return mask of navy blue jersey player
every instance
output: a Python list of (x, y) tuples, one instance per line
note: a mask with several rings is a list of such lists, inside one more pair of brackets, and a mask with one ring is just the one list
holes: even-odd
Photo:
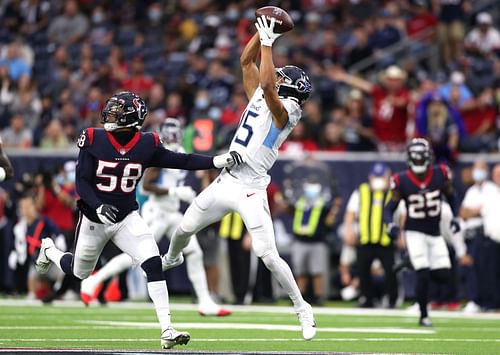
[(178, 344), (186, 344), (191, 336), (185, 332), (179, 332), (171, 327), (167, 287), (162, 271), (158, 247), (148, 226), (137, 212), (138, 206), (135, 195), (137, 185), (147, 167), (156, 167), (192, 170), (230, 167), (243, 161), (238, 153), (232, 152), (213, 157), (190, 154), (176, 153), (165, 148), (156, 133), (141, 133), (140, 129), (147, 115), (146, 105), (140, 97), (130, 92), (120, 92), (108, 100), (102, 113), (102, 121), (104, 129), (92, 128), (86, 129), (79, 138), (77, 144), (80, 149), (76, 171), (76, 187), (80, 198), (78, 202), (80, 215), (75, 234), (75, 254), (64, 253), (56, 248), (50, 238), (43, 239), (39, 256), (36, 263), (37, 270), (42, 273), (47, 271), (52, 261), (67, 274), (72, 274), (81, 279), (87, 278), (93, 270), (105, 244), (110, 240), (124, 252), (130, 255), (136, 263), (140, 264), (146, 275), (148, 292), (153, 301), (162, 330), (161, 343), (162, 348), (170, 348)]
[(460, 227), (456, 217), (458, 213), (458, 202), (454, 194), (449, 169), (444, 165), (432, 165), (432, 154), (428, 142), (421, 138), (415, 138), (410, 143), (407, 149), (409, 169), (394, 175), (391, 182), (392, 196), (384, 211), (384, 221), (387, 225), (389, 235), (395, 239), (399, 234), (399, 229), (391, 222), (393, 214), (402, 199), (405, 203), (407, 212), (404, 226), (407, 249), (413, 267), (417, 274), (417, 287), (416, 292), (421, 314), (419, 325), (428, 326), (432, 325), (427, 313), (428, 285), (431, 277), (443, 283), (448, 278), (451, 265), (445, 241), (440, 232), (441, 204), (443, 197), (447, 199), (452, 209), (454, 217), (451, 222), (451, 229), (455, 234)]

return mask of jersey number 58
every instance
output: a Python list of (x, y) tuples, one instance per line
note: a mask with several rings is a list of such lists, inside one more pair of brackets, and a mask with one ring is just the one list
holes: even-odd
[(100, 182), (95, 185), (100, 191), (107, 192), (111, 192), (116, 189), (119, 181), (119, 185), (122, 191), (126, 193), (132, 192), (136, 187), (137, 182), (142, 175), (142, 165), (137, 163), (127, 163), (123, 169), (123, 175), (119, 177), (111, 172), (116, 172), (116, 168), (120, 163), (99, 160), (96, 175), (97, 178), (105, 179), (105, 182)]

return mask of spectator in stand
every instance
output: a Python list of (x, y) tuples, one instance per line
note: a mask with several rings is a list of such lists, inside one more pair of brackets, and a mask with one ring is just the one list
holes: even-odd
[(208, 90), (212, 104), (220, 108), (224, 107), (225, 104), (229, 101), (231, 93), (233, 89), (234, 83), (234, 78), (228, 71), (220, 61), (214, 61), (209, 65), (208, 72), (208, 81), (206, 85), (206, 89)]
[[(183, 125), (185, 125), (187, 120), (187, 113), (185, 107), (183, 103), (183, 98), (179, 91), (173, 91), (168, 94), (166, 101), (166, 117), (174, 117), (180, 120)], [(198, 106), (204, 106), (206, 103), (203, 98), (202, 102), (198, 101)], [(210, 103), (204, 107), (206, 108), (211, 104)], [(209, 94), (205, 92), (207, 98)]]
[(342, 152), (347, 150), (347, 147), (343, 139), (343, 127), (337, 122), (331, 121), (326, 124), (323, 129), (323, 132), (320, 139), (321, 144), (320, 147), (321, 150), (333, 152)]
[(409, 37), (413, 39), (417, 39), (419, 42), (428, 44), (431, 43), (434, 37), (435, 28), (438, 23), (436, 17), (429, 10), (426, 0), (414, 0), (410, 6), (410, 10), (411, 16), (409, 20), (406, 24), (407, 33)]
[(438, 90), (438, 94), (450, 103), (453, 107), (461, 112), (467, 111), (475, 107), (475, 102), (473, 94), (467, 86), (465, 82), (465, 77), (463, 73), (458, 71), (454, 71), (450, 76), (450, 81), (442, 86)]
[(472, 54), (484, 57), (488, 57), (500, 51), (500, 31), (493, 27), (493, 21), (491, 15), (485, 12), (482, 12), (477, 15), (476, 19), (477, 27), (468, 33), (465, 39), (465, 47), (468, 52)]
[(90, 127), (94, 127), (100, 122), (101, 118), (101, 112), (104, 107), (103, 95), (101, 89), (97, 86), (92, 86), (89, 91), (86, 99), (80, 111), (80, 116), (82, 121), (78, 124), (76, 129), (79, 133), (82, 129)]
[(346, 118), (344, 122), (343, 138), (347, 146), (347, 151), (372, 151), (376, 149), (375, 141), (376, 137), (374, 131), (371, 117), (365, 112), (364, 98), (362, 92), (356, 89), (354, 89), (349, 92), (347, 102), (345, 106), (346, 112)]
[(89, 23), (87, 17), (83, 14), (79, 12), (79, 6), (77, 0), (67, 0), (64, 5), (64, 12), (60, 15), (50, 21), (48, 32), (49, 39), (57, 44), (64, 44), (68, 45), (80, 42), (86, 34), (89, 28)]
[(149, 95), (149, 92), (154, 84), (154, 82), (150, 76), (145, 74), (144, 67), (144, 60), (141, 56), (137, 56), (133, 58), (131, 66), (131, 75), (123, 80), (121, 84), (124, 90), (133, 92), (138, 95), (145, 99), (147, 99)]
[(91, 44), (106, 47), (111, 45), (113, 38), (113, 27), (109, 20), (108, 15), (104, 7), (98, 5), (93, 8), (91, 19), (91, 25), (89, 33), (89, 39)]
[(8, 45), (3, 57), (0, 61), (0, 65), (4, 65), (8, 66), (9, 70), (9, 74), (12, 81), (18, 81), (21, 76), (25, 75), (29, 77), (31, 76), (31, 69), (28, 58), (29, 54), (23, 54), (22, 48), (22, 44), (18, 41), (14, 41)]
[(372, 84), (372, 83), (359, 77), (348, 74), (343, 70), (336, 67), (330, 69), (329, 73), (332, 79), (348, 84), (357, 88), (372, 96), (373, 100), (373, 124), (379, 151), (402, 151), (406, 143), (406, 133), (409, 115), (408, 114), (409, 92), (406, 86), (406, 73), (398, 67), (393, 65), (387, 68), (383, 73), (381, 77), (381, 85)]
[(478, 97), (475, 101), (475, 107), (469, 111), (462, 112), (466, 135), (460, 145), (460, 150), (464, 152), (489, 152), (497, 149), (496, 144), (496, 123), (498, 110), (495, 101), (493, 88), (487, 87), (480, 92)]
[(47, 126), (44, 131), (44, 136), (41, 141), (40, 148), (58, 148), (60, 149), (69, 147), (69, 142), (62, 125), (60, 119), (52, 119)]
[(21, 113), (25, 119), (26, 123), (29, 128), (33, 128), (37, 126), (39, 122), (41, 110), (41, 101), (37, 90), (34, 83), (28, 75), (23, 75), (18, 79), (17, 91), (12, 93), (11, 97), (4, 96), (3, 99), (6, 100), (2, 103), (9, 105), (9, 111)]
[(0, 86), (1, 84), (0, 93), (0, 127), (3, 128), (8, 126), (11, 113), (10, 109), (12, 109), (10, 105), (12, 101), (15, 92), (15, 88), (11, 79), (10, 78), (8, 70), (8, 66), (4, 65), (0, 65)]
[(403, 36), (400, 30), (397, 26), (397, 18), (386, 9), (382, 9), (379, 13), (379, 16), (375, 17), (375, 30), (371, 34), (369, 38), (370, 44), (374, 49), (375, 55), (383, 65), (389, 64), (393, 61), (393, 57), (383, 50), (395, 44), (401, 40)]
[(38, 0), (29, 0), (27, 1), (22, 1), (20, 5), (20, 13), (23, 19), (23, 24), (21, 28), (21, 32), (29, 36), (36, 36), (40, 32), (44, 32), (49, 24), (49, 15), (51, 8), (50, 1)]
[(439, 22), (438, 29), (438, 39), (441, 50), (443, 64), (447, 66), (461, 58), (463, 54), (463, 41), (465, 33), (465, 15), (470, 11), (471, 3), (469, 0), (458, 0), (454, 1), (444, 0), (432, 0), (433, 13), (438, 17)]
[(1, 135), (4, 147), (19, 148), (31, 148), (33, 139), (31, 130), (25, 127), (25, 121), (23, 116), (19, 113), (14, 113), (10, 120), (10, 126), (2, 130)]
[(345, 46), (345, 51), (347, 54), (345, 62), (347, 67), (349, 67), (365, 59), (370, 57), (373, 53), (373, 48), (371, 43), (369, 42), (367, 30), (363, 26), (359, 26), (354, 29), (348, 41)]
[(237, 86), (233, 92), (229, 103), (223, 110), (220, 121), (222, 125), (231, 127), (233, 128), (238, 125), (242, 114), (247, 104), (247, 100), (243, 90), (241, 86)]
[(453, 164), (456, 160), (457, 151), (460, 138), (464, 134), (463, 122), (459, 112), (455, 109), (442, 97), (438, 94), (430, 94), (424, 97), (422, 101), (418, 104), (416, 111), (416, 121), (417, 135), (427, 139), (432, 147), (436, 162), (439, 163)]
[(283, 143), (279, 149), (282, 153), (283, 152), (301, 155), (306, 152), (316, 151), (319, 149), (317, 145), (314, 140), (310, 138), (309, 132), (307, 131), (307, 127), (304, 121), (300, 120), (290, 134), (289, 138)]

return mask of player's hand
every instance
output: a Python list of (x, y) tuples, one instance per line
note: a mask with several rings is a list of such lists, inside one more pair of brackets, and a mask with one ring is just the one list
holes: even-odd
[(243, 163), (244, 161), (243, 157), (238, 152), (234, 151), (231, 151), (214, 157), (213, 159), (213, 163), (216, 168), (220, 168), (231, 167), (235, 165), (239, 165)]
[(101, 204), (96, 210), (97, 215), (100, 221), (104, 224), (109, 225), (114, 224), (116, 223), (118, 210), (115, 206), (108, 204)]
[(393, 223), (389, 223), (387, 226), (387, 233), (392, 240), (397, 240), (400, 234), (400, 228), (396, 225)]
[(450, 229), (453, 234), (459, 233), (461, 229), (459, 220), (457, 219), (459, 218), (454, 217), (450, 222)]
[(180, 186), (176, 187), (170, 188), (168, 194), (174, 196), (178, 197), (181, 200), (185, 202), (190, 203), (193, 201), (196, 196), (196, 192), (189, 186)]
[(275, 22), (275, 18), (273, 18), (268, 22), (265, 15), (261, 15), (263, 16), (257, 18), (257, 23), (255, 23), (255, 27), (256, 27), (259, 34), (260, 40), (261, 45), (271, 47), (273, 43), (281, 34), (279, 33), (275, 33), (274, 30)]

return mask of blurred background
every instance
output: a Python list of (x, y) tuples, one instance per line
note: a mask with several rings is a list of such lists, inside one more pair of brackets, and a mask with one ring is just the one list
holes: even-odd
[[(303, 106), (303, 118), (281, 149), (283, 155), (271, 172), (274, 183), (268, 188), (279, 248), (288, 259), (303, 291), (312, 302), (320, 305), (331, 299), (355, 300), (363, 307), (395, 307), (414, 296), (412, 274), (397, 265), (404, 257), (404, 245), (398, 241), (388, 246), (395, 257), (389, 269), (374, 261), (361, 275), (356, 255), (361, 245), (356, 211), (345, 206), (361, 184), (405, 168), (405, 145), (413, 137), (425, 137), (431, 142), (436, 160), (449, 164), (454, 172), (454, 182), (461, 196), (488, 178), (489, 168), (500, 160), (500, 63), (499, 0), (410, 0), (394, 1), (342, 0), (248, 1), (178, 0), (167, 1), (3, 0), (0, 5), (0, 135), (16, 171), (15, 179), (0, 186), (0, 293), (45, 300), (78, 296), (78, 281), (64, 279), (58, 273), (42, 279), (33, 269), (32, 260), (37, 251), (37, 222), (55, 226), (48, 232), (70, 251), (75, 220), (74, 160), (77, 153), (75, 141), (83, 128), (100, 126), (100, 112), (107, 98), (117, 91), (128, 90), (141, 95), (148, 104), (149, 116), (142, 130), (156, 130), (165, 117), (174, 117), (183, 124), (185, 150), (210, 154), (228, 147), (247, 101), (242, 87), (239, 54), (254, 32), (255, 8), (272, 4), (286, 9), (295, 21), (295, 29), (279, 38), (273, 49), (275, 66), (293, 64), (305, 69), (313, 83), (313, 95)], [(250, 251), (246, 230), (217, 224), (205, 232), (216, 237), (204, 247), (210, 291), (227, 303), (273, 302), (283, 295)], [(449, 245), (457, 253), (454, 282), (444, 289), (435, 289), (434, 306), (457, 310), (466, 302), (470, 312), (500, 308), (500, 242), (476, 229), (484, 215), (465, 215), (464, 246)], [(99, 301), (146, 298), (143, 279), (133, 270), (103, 288)], [(307, 201), (323, 201), (321, 219), (309, 225), (308, 233), (294, 227), (294, 221)], [(171, 294), (192, 294), (184, 269), (170, 271), (167, 278)], [(304, 252), (313, 243), (320, 247), (313, 254), (325, 252), (320, 267), (307, 262)], [(191, 174), (187, 181), (199, 190), (202, 177)], [(111, 245), (102, 262), (117, 254)], [(371, 165), (376, 161), (386, 162), (382, 170)], [(480, 209), (480, 200), (463, 207)], [(493, 293), (484, 288), (492, 283), (498, 286)], [(470, 167), (478, 159), (485, 162), (481, 167)], [(467, 219), (478, 218), (471, 226), (468, 234)]]

